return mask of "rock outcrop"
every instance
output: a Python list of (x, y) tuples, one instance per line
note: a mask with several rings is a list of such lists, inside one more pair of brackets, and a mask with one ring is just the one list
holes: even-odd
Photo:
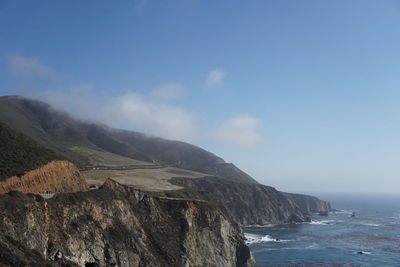
[(88, 186), (85, 179), (74, 165), (67, 161), (53, 161), (37, 169), (28, 172), (24, 175), (20, 177), (14, 176), (6, 179), (0, 182), (0, 193), (5, 193), (11, 191), (18, 191), (28, 193), (41, 193), (46, 191), (61, 192), (70, 192), (87, 190)]
[[(101, 188), (97, 190), (83, 192), (56, 194), (53, 198), (45, 200), (39, 195), (11, 192), (0, 196), (0, 263), (12, 266), (58, 266), (74, 266), (211, 266), (255, 266), (240, 229), (225, 210), (205, 201), (155, 197), (129, 187), (121, 185), (108, 179)], [(15, 246), (19, 250), (12, 250)]]
[(240, 183), (214, 177), (207, 177), (194, 179), (182, 178), (174, 178), (169, 180), (172, 184), (184, 187), (186, 189), (161, 193), (162, 195), (174, 197), (191, 198), (201, 199), (217, 203), (226, 208), (237, 222), (242, 225), (259, 225), (304, 222), (310, 220), (293, 202), (289, 201), (287, 197), (272, 187), (266, 186), (259, 184)]
[(332, 209), (330, 203), (319, 199), (319, 198), (312, 196), (300, 194), (288, 193), (283, 193), (286, 197), (294, 203), (301, 209), (303, 213), (308, 214), (314, 213), (318, 213), (326, 215), (331, 211), (335, 211), (335, 209)]

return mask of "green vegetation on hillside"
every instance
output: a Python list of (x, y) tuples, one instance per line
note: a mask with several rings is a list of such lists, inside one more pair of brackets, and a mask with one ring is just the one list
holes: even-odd
[(27, 135), (42, 145), (60, 154), (81, 168), (85, 168), (98, 165), (104, 165), (107, 156), (116, 155), (114, 162), (119, 158), (123, 160), (120, 165), (126, 165), (127, 159), (143, 161), (159, 165), (168, 166), (191, 170), (229, 179), (231, 181), (253, 183), (257, 183), (254, 179), (233, 165), (227, 163), (217, 156), (203, 149), (187, 143), (148, 136), (137, 132), (114, 129), (104, 125), (80, 120), (72, 117), (64, 112), (58, 111), (45, 103), (16, 96), (5, 96), (0, 98), (0, 121), (5, 123)]
[(60, 159), (63, 158), (54, 152), (41, 146), (30, 138), (16, 131), (4, 124), (0, 122), (0, 180), (3, 180), (11, 176), (19, 176), (24, 175), (25, 172), (35, 169), (53, 160)]

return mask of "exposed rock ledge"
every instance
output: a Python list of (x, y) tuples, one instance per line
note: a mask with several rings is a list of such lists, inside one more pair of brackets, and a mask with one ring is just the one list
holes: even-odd
[(169, 180), (172, 184), (184, 187), (186, 189), (159, 193), (165, 196), (191, 198), (207, 200), (221, 205), (225, 207), (239, 224), (244, 225), (260, 225), (271, 224), (292, 223), (309, 221), (310, 219), (292, 202), (283, 194), (272, 187), (259, 184), (254, 184), (234, 182), (214, 177), (207, 177), (194, 179), (182, 178), (173, 178)]
[(12, 266), (59, 266), (164, 266), (255, 266), (240, 229), (225, 210), (203, 201), (156, 197), (120, 184), (108, 179), (100, 189), (91, 191), (59, 194), (48, 200), (36, 195), (13, 192), (0, 196), (0, 263)]
[(335, 211), (335, 209), (332, 209), (329, 202), (324, 201), (319, 199), (319, 198), (312, 196), (300, 194), (287, 193), (283, 193), (286, 197), (292, 201), (301, 209), (303, 213), (307, 214), (314, 213), (327, 214), (331, 211)]
[(85, 179), (74, 165), (67, 161), (53, 161), (37, 169), (28, 172), (24, 175), (20, 177), (14, 176), (0, 182), (0, 193), (5, 193), (11, 191), (18, 191), (26, 193), (41, 193), (46, 191), (61, 192), (70, 192), (87, 190), (88, 186)]

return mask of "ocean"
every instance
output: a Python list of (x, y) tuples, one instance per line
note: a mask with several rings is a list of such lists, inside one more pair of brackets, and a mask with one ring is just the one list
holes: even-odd
[[(256, 261), (259, 266), (369, 266), (373, 267), (394, 266), (400, 266), (400, 195), (385, 196), (381, 195), (317, 195), (322, 199), (329, 201), (334, 208), (342, 211), (331, 213), (327, 216), (312, 215), (310, 223), (245, 227), (244, 231), (249, 246)], [(350, 216), (355, 212), (355, 217)]]

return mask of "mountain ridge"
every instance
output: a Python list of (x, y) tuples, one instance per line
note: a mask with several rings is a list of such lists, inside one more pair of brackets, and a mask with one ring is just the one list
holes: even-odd
[[(145, 172), (154, 167), (170, 166), (194, 171), (206, 174), (204, 178), (188, 179), (171, 179), (163, 182), (182, 187), (186, 189), (167, 193), (171, 196), (200, 199), (219, 202), (229, 211), (236, 221), (243, 225), (250, 224), (288, 223), (309, 221), (306, 210), (301, 210), (304, 201), (314, 201), (316, 198), (300, 198), (292, 199), (272, 187), (262, 185), (231, 163), (227, 163), (221, 158), (212, 153), (190, 144), (178, 141), (172, 141), (131, 131), (115, 129), (105, 125), (88, 122), (76, 119), (64, 112), (58, 111), (45, 103), (38, 101), (15, 96), (0, 97), (0, 121), (10, 124), (39, 142), (69, 159), (82, 168), (95, 169), (90, 172), (100, 173), (97, 163), (107, 161), (111, 155), (120, 157), (117, 162), (122, 159), (135, 160), (139, 163), (153, 164), (153, 166), (130, 166), (134, 169), (142, 167), (142, 180), (145, 184), (147, 179), (153, 179), (153, 175)], [(122, 180), (127, 173), (132, 173), (127, 166), (120, 166), (118, 172)], [(205, 191), (212, 192), (212, 196), (202, 193)], [(105, 169), (110, 167), (100, 166)]]
[(254, 183), (258, 182), (231, 163), (227, 163), (221, 158), (199, 147), (180, 141), (173, 141), (155, 137), (151, 137), (138, 132), (116, 129), (97, 123), (86, 122), (75, 118), (64, 112), (55, 109), (43, 102), (16, 96), (2, 96), (0, 100), (0, 120), (12, 127), (24, 133), (43, 145), (59, 153), (80, 167), (90, 166), (90, 158), (72, 149), (77, 146), (81, 148), (102, 151), (133, 159), (157, 163), (161, 165), (165, 165), (202, 172), (236, 181)]

